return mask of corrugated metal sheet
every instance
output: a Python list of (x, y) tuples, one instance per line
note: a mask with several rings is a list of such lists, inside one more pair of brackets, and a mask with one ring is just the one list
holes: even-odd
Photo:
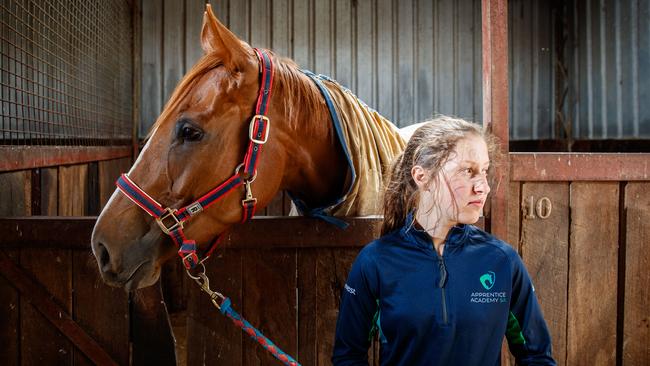
[[(455, 115), (477, 121), (481, 119), (480, 1), (428, 0), (240, 0), (211, 2), (218, 18), (240, 37), (254, 46), (270, 48), (280, 54), (294, 59), (301, 67), (329, 75), (350, 88), (363, 100), (400, 126), (408, 125), (439, 113)], [(140, 135), (144, 135), (154, 121), (171, 92), (184, 73), (200, 56), (199, 38), (204, 4), (202, 0), (143, 0), (143, 54), (142, 110)]]
[(576, 138), (599, 139), (604, 138), (650, 138), (650, 0), (612, 0), (584, 1), (574, 1), (568, 8), (569, 40), (567, 63), (569, 70), (569, 98), (570, 103), (566, 112), (572, 119), (573, 133)]
[[(420, 121), (438, 113), (460, 116), (475, 121), (481, 121), (481, 16), (479, 0), (303, 0), (232, 0), (211, 2), (217, 16), (239, 36), (254, 46), (271, 48), (279, 54), (292, 58), (305, 68), (331, 76), (352, 89), (363, 100), (400, 126)], [(650, 138), (650, 44), (650, 0), (612, 0), (553, 2), (542, 0), (509, 0), (510, 82), (510, 136), (511, 140), (550, 139), (564, 136), (555, 112), (558, 104), (574, 139), (627, 138)], [(203, 0), (143, 0), (143, 90), (141, 136), (145, 133), (157, 116), (176, 83), (200, 55), (199, 36), (204, 5)], [(567, 70), (566, 78), (558, 78), (556, 60), (560, 60)], [(559, 53), (557, 44), (564, 34), (567, 40)], [(563, 103), (556, 101), (564, 90), (568, 91)], [(564, 32), (558, 36), (555, 31), (564, 24)]]

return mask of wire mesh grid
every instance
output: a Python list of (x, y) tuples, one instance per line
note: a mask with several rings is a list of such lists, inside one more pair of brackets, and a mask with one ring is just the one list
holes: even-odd
[(132, 133), (133, 90), (133, 31), (131, 10), (127, 0), (0, 0), (1, 44), (1, 86), (2, 120), (0, 127), (0, 145), (84, 145), (88, 146), (128, 144)]

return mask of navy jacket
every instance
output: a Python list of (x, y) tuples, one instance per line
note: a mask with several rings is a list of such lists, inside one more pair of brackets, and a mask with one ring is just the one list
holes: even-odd
[[(443, 256), (438, 255), (428, 234), (408, 225), (386, 235), (364, 247), (355, 260), (342, 294), (332, 361), (336, 365), (367, 365), (367, 352), (373, 337), (378, 331), (381, 344), (380, 365), (500, 365), (500, 354), (503, 337), (507, 338), (511, 351), (520, 365), (556, 365), (551, 356), (551, 340), (529, 276), (519, 256), (509, 245), (471, 225), (462, 225), (452, 228), (446, 240)], [(405, 222), (413, 222), (410, 216)]]

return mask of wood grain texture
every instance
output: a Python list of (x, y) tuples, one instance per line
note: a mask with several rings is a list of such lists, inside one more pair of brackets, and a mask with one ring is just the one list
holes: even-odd
[(58, 214), (58, 168), (41, 168), (40, 180), (41, 188), (40, 190), (41, 194), (41, 215), (48, 216), (54, 216)]
[(316, 265), (316, 308), (313, 313), (318, 315), (316, 320), (317, 348), (316, 365), (330, 365), (334, 341), (336, 324), (340, 302), (341, 292), (348, 276), (349, 271), (358, 253), (359, 249), (354, 248), (352, 249), (335, 250), (329, 249), (320, 249), (318, 255)]
[(87, 181), (88, 167), (84, 163), (83, 165), (61, 166), (58, 173), (58, 194), (59, 198), (58, 213), (61, 216), (82, 216), (86, 214), (87, 186)]
[[(0, 322), (0, 340), (3, 350), (0, 354), (0, 364), (7, 365), (18, 365), (20, 360), (20, 314), (21, 302), (18, 291), (4, 277), (0, 276)], [(29, 191), (25, 187), (31, 183), (31, 175), (29, 171), (17, 171), (19, 172), (4, 173), (0, 174), (0, 216), (20, 216), (31, 215), (31, 185)], [(16, 262), (20, 262), (20, 250), (5, 250), (6, 254)]]
[(0, 174), (0, 216), (22, 216), (31, 214), (31, 170), (20, 171)]
[[(243, 296), (241, 305), (234, 304), (235, 308), (241, 315), (285, 352), (291, 355), (295, 355), (297, 347), (296, 249), (283, 249), (281, 250), (247, 250), (242, 252), (242, 270)], [(256, 342), (245, 336), (242, 346), (243, 350), (243, 365), (273, 364), (277, 361), (263, 348)]]
[[(69, 340), (56, 329), (47, 319), (30, 304), (23, 300), (21, 304), (20, 314), (21, 354), (21, 363), (28, 365), (55, 365), (72, 364), (74, 356), (72, 352), (78, 352)], [(52, 295), (54, 299), (68, 314), (72, 314), (72, 266), (71, 251), (63, 249), (35, 249), (27, 248), (21, 250), (20, 264), (23, 268)]]
[[(72, 254), (73, 271), (72, 276), (72, 282), (74, 287), (73, 300), (73, 315), (76, 322), (120, 365), (125, 365), (129, 363), (130, 354), (129, 349), (129, 310), (128, 295), (123, 289), (110, 287), (104, 284), (99, 275), (96, 262), (90, 251), (84, 251), (74, 250)], [(75, 352), (74, 365), (92, 365), (93, 363), (80, 352)]]
[[(2, 344), (2, 352), (0, 352), (0, 364), (5, 365), (20, 365), (20, 314), (21, 300), (18, 292), (6, 278), (0, 275), (0, 305), (0, 344)], [(7, 250), (3, 252), (9, 256), (14, 262), (19, 263), (20, 250)]]
[(618, 257), (619, 183), (571, 183), (570, 194), (571, 223), (570, 230), (568, 312), (567, 335), (567, 365), (611, 365), (615, 363), (616, 341), (616, 324)]
[[(521, 192), (522, 202), (521, 237), (521, 255), (535, 285), (536, 293), (552, 338), (553, 353), (558, 365), (564, 365), (566, 358), (566, 346), (567, 296), (569, 262), (569, 221), (570, 215), (568, 203), (569, 199), (569, 185), (565, 183), (523, 183)], [(547, 218), (541, 218), (536, 210), (539, 201), (545, 197), (549, 199), (552, 206), (550, 214)], [(543, 211), (541, 215), (545, 216), (547, 212)], [(531, 208), (531, 196), (533, 204)]]
[(100, 207), (103, 208), (106, 204), (113, 193), (116, 189), (115, 183), (116, 181), (122, 173), (126, 173), (129, 169), (131, 165), (131, 158), (124, 158), (122, 159), (117, 159), (98, 162), (99, 174), (99, 197)]
[(628, 183), (625, 189), (625, 205), (626, 239), (624, 320), (623, 349), (623, 365), (646, 365), (650, 363), (650, 292), (647, 287), (650, 282), (650, 232), (650, 183)]
[[(189, 282), (189, 296), (192, 300), (188, 302), (187, 365), (242, 365), (242, 341), (244, 336), (241, 330), (215, 308), (207, 295), (200, 290), (197, 284)], [(211, 288), (230, 298), (235, 309), (240, 312), (242, 301), (242, 261), (241, 251), (230, 249), (218, 248), (206, 265), (207, 269), (206, 274), (210, 279)]]

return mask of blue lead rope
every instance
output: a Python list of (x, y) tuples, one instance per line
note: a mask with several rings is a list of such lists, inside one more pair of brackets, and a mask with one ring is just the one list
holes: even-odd
[(221, 313), (225, 315), (233, 321), (233, 323), (239, 327), (253, 339), (263, 347), (277, 359), (287, 366), (301, 366), (297, 361), (277, 347), (276, 345), (248, 322), (244, 319), (235, 311), (231, 308), (231, 302), (229, 298), (225, 298), (220, 306)]

